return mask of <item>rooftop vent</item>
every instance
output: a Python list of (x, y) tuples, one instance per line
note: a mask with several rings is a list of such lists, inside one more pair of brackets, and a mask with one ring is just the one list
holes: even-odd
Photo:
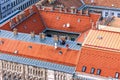
[(79, 22), (81, 21), (80, 18), (76, 21)]
[(59, 54), (62, 55), (64, 53), (61, 51), (59, 51)]
[(57, 44), (56, 42), (54, 48), (57, 49)]
[(114, 7), (114, 4), (110, 5), (113, 7)]
[(98, 37), (96, 38), (100, 40), (104, 38), (102, 36), (98, 36)]
[(56, 19), (59, 20), (60, 18), (61, 17), (57, 16)]
[(14, 54), (18, 54), (18, 50), (16, 50), (15, 49)]
[(68, 29), (70, 27), (70, 23), (67, 23), (66, 26)]
[(32, 46), (28, 46), (29, 49), (32, 49)]

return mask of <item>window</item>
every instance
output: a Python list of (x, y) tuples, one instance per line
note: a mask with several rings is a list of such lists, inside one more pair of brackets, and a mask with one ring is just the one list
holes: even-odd
[(111, 14), (113, 17), (114, 13), (114, 12), (112, 12)]
[(109, 16), (108, 15), (108, 12), (105, 12), (105, 17)]
[(119, 78), (119, 73), (117, 71), (115, 74), (115, 78), (119, 79), (117, 78)]
[(117, 15), (120, 19), (120, 13), (119, 13)]
[(97, 69), (97, 73), (95, 74), (100, 75), (101, 71), (101, 69)]
[(90, 73), (90, 74), (94, 74), (95, 68), (92, 67)]
[(86, 70), (86, 66), (83, 66), (82, 68), (82, 72), (85, 72)]

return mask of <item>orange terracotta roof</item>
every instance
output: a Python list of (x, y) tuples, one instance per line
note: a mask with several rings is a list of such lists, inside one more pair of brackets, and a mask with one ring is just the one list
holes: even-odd
[[(99, 6), (112, 7), (113, 4), (115, 8), (120, 8), (120, 4), (119, 0), (93, 0), (94, 2), (94, 6)], [(91, 0), (85, 0), (83, 1), (87, 4), (91, 4)]]
[[(28, 18), (18, 25), (16, 27), (18, 30), (18, 32), (29, 33), (33, 31), (37, 34), (43, 31), (45, 28), (42, 23), (40, 17), (39, 12), (35, 6), (33, 6), (33, 11), (36, 13), (34, 14), (30, 17)], [(12, 30), (9, 25), (9, 22), (6, 23), (6, 24), (1, 27), (0, 28), (0, 29), (12, 31)], [(24, 11), (26, 16), (29, 14), (29, 8)], [(14, 16), (13, 20), (16, 21)]]
[[(100, 16), (101, 15), (95, 14), (90, 14), (90, 18), (89, 16), (80, 16), (78, 12), (78, 14), (72, 14), (68, 12), (68, 13), (61, 12), (61, 13), (57, 11), (53, 11), (53, 12), (50, 11), (40, 10), (40, 13), (44, 21), (48, 28), (59, 30), (61, 30), (71, 32), (77, 32), (78, 33), (86, 31), (90, 29), (91, 27), (91, 19), (95, 24), (96, 22)], [(68, 28), (63, 26), (68, 23), (69, 23), (70, 25), (70, 27)], [(80, 22), (77, 21), (80, 20)]]
[(82, 43), (83, 43), (88, 34), (90, 30), (86, 31), (82, 33), (81, 34), (77, 39), (76, 41)]
[[(90, 16), (88, 16), (82, 15), (81, 17), (79, 12), (76, 14), (71, 14), (68, 10), (68, 13), (60, 12), (56, 10), (52, 11), (49, 9), (48, 11), (44, 10), (43, 9), (38, 11), (38, 10), (35, 6), (31, 6), (33, 7), (33, 11), (36, 13), (32, 15), (32, 16), (25, 20), (23, 22), (16, 26), (16, 27), (18, 30), (18, 32), (29, 33), (33, 31), (37, 34), (40, 32), (42, 32), (45, 28), (46, 27), (57, 30), (61, 30), (71, 32), (76, 32), (78, 33), (86, 31), (90, 29), (92, 24), (91, 23), (92, 20), (95, 24), (98, 19), (99, 19), (100, 15), (98, 14), (90, 14)], [(9, 25), (9, 22), (6, 23), (6, 24), (1, 27), (0, 28), (0, 29), (7, 30), (11, 31), (11, 29)], [(29, 15), (29, 8), (24, 11), (25, 13), (25, 15)], [(67, 25), (68, 24), (71, 26), (68, 28), (63, 26)], [(16, 16), (13, 18), (14, 22), (16, 22), (15, 18)]]
[(95, 69), (95, 70), (94, 74), (96, 75), (97, 69), (101, 69), (101, 73), (100, 76), (111, 77), (115, 77), (115, 73), (118, 72), (120, 73), (120, 64), (119, 66), (120, 62), (120, 52), (116, 52), (107, 50), (103, 50), (98, 48), (98, 49), (90, 47), (84, 47), (83, 45), (81, 52), (78, 64), (76, 70), (78, 72), (82, 72), (82, 67), (85, 66), (87, 67), (85, 73), (89, 73), (90, 75), (91, 68), (94, 67)]
[(120, 52), (120, 43), (119, 45), (120, 41), (120, 33), (107, 31), (95, 30), (90, 30), (90, 31), (83, 44), (83, 46), (91, 47), (96, 48), (104, 49), (107, 50), (116, 51)]
[[(77, 65), (80, 53), (79, 50), (72, 50), (64, 48), (60, 48), (56, 49), (52, 46), (38, 44), (36, 43), (27, 42), (15, 40), (8, 39), (2, 38), (0, 38), (1, 41), (3, 41), (3, 44), (0, 45), (0, 51), (4, 53), (7, 53), (13, 55), (21, 56), (35, 59), (43, 60), (45, 61), (57, 63), (66, 65), (75, 66)], [(15, 50), (18, 50), (18, 54), (13, 54)], [(59, 51), (62, 51), (63, 54), (59, 54)], [(28, 47), (30, 46), (33, 48)]]

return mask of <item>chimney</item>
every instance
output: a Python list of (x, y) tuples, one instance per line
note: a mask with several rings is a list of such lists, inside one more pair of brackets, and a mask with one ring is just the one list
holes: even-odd
[(80, 11), (80, 15), (83, 15), (83, 11), (81, 9)]
[(75, 7), (74, 11), (75, 15), (77, 13), (77, 9)]
[(43, 39), (45, 39), (45, 34), (43, 33), (39, 33), (40, 40), (41, 39), (45, 40)]
[(89, 16), (89, 9), (87, 9), (86, 12), (86, 16)]
[(63, 10), (63, 8), (61, 6), (59, 9), (59, 12), (62, 12)]
[(55, 10), (54, 9), (53, 5), (51, 8), (51, 11)]
[(42, 8), (42, 4), (41, 3), (37, 3), (39, 4), (36, 4), (37, 9), (40, 10)]
[(13, 29), (14, 36), (18, 35), (18, 32), (16, 28)]
[(54, 41), (57, 42), (58, 42), (59, 39), (57, 35), (52, 36), (54, 37)]
[(68, 11), (68, 9), (66, 8), (64, 10), (66, 14)]
[(11, 28), (13, 28), (11, 27), (15, 25), (15, 23), (11, 18), (9, 23)]
[(29, 13), (32, 14), (33, 12), (33, 8), (31, 7), (33, 6), (29, 7)]
[(20, 22), (19, 21), (19, 15), (17, 15), (16, 18), (16, 23)]
[(74, 7), (71, 7), (71, 13), (74, 14)]
[(35, 33), (33, 32), (29, 33), (31, 34), (31, 38), (35, 38)]

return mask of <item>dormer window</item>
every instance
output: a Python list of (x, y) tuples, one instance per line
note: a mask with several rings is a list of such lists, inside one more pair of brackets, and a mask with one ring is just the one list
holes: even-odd
[(90, 74), (94, 74), (95, 70), (96, 69), (92, 67), (90, 73)]
[(95, 74), (100, 75), (101, 73), (101, 69), (97, 69), (97, 73)]
[(86, 70), (86, 66), (83, 66), (82, 68), (82, 72), (85, 72)]
[(115, 78), (119, 79), (117, 78), (119, 78), (119, 73), (117, 71), (115, 74)]

